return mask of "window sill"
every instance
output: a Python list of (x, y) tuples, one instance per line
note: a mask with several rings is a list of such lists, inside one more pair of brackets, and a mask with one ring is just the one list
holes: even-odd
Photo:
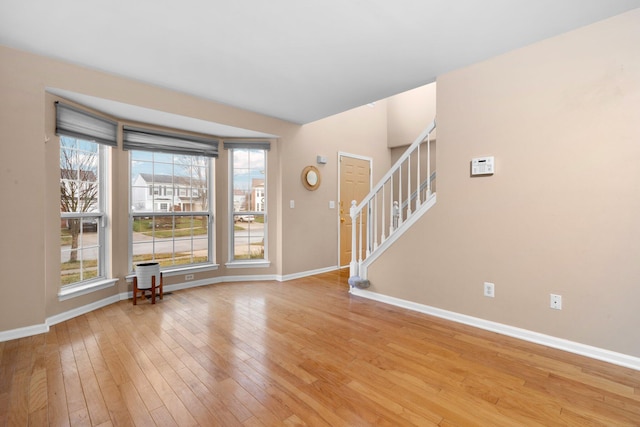
[(60, 289), (58, 293), (58, 300), (63, 301), (84, 295), (114, 286), (118, 281), (118, 279), (105, 279), (103, 280), (75, 285), (66, 286)]
[[(200, 265), (183, 267), (166, 269), (167, 270), (161, 270), (163, 277), (168, 277), (181, 275), (187, 273), (197, 273), (217, 270), (219, 266), (218, 264), (208, 264), (204, 265)], [(132, 282), (136, 272), (132, 272), (126, 276), (127, 282)]]
[(234, 261), (226, 263), (225, 264), (226, 267), (231, 269), (236, 268), (265, 268), (271, 265), (270, 261), (264, 260), (258, 261)]

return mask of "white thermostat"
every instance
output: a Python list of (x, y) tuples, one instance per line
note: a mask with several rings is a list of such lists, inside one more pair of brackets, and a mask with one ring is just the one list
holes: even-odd
[(495, 170), (494, 159), (493, 155), (488, 157), (480, 157), (472, 159), (471, 166), (471, 176), (482, 175), (489, 175), (494, 173)]

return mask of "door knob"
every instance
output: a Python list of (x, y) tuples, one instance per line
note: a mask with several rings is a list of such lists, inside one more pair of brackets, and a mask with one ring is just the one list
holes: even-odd
[(343, 223), (345, 222), (345, 218), (344, 217), (340, 217), (340, 222)]

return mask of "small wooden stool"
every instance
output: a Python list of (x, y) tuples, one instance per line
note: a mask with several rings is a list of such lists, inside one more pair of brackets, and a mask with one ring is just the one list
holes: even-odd
[(151, 291), (151, 303), (155, 304), (157, 291), (159, 290), (159, 297), (162, 301), (163, 297), (163, 276), (160, 272), (160, 281), (159, 285), (156, 285), (156, 277), (155, 275), (151, 277), (151, 287), (143, 289), (138, 289), (138, 280), (137, 276), (133, 276), (133, 305), (137, 305), (138, 291), (142, 292), (141, 293), (141, 297), (145, 295), (145, 291)]

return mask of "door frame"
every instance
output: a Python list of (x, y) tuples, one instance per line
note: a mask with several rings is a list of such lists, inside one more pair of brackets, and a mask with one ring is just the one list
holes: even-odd
[[(341, 239), (340, 214), (339, 214), (341, 195), (341, 172), (342, 174), (341, 161), (341, 157), (348, 157), (369, 162), (370, 175), (369, 178), (369, 189), (371, 190), (373, 183), (373, 157), (339, 151), (337, 154), (337, 162), (338, 166), (337, 171), (337, 203), (338, 215), (336, 215), (336, 223), (338, 235), (337, 244), (338, 248), (337, 251), (337, 264), (338, 268), (348, 268), (349, 264), (342, 266), (340, 261), (341, 257)], [(348, 209), (350, 209), (349, 205)]]

